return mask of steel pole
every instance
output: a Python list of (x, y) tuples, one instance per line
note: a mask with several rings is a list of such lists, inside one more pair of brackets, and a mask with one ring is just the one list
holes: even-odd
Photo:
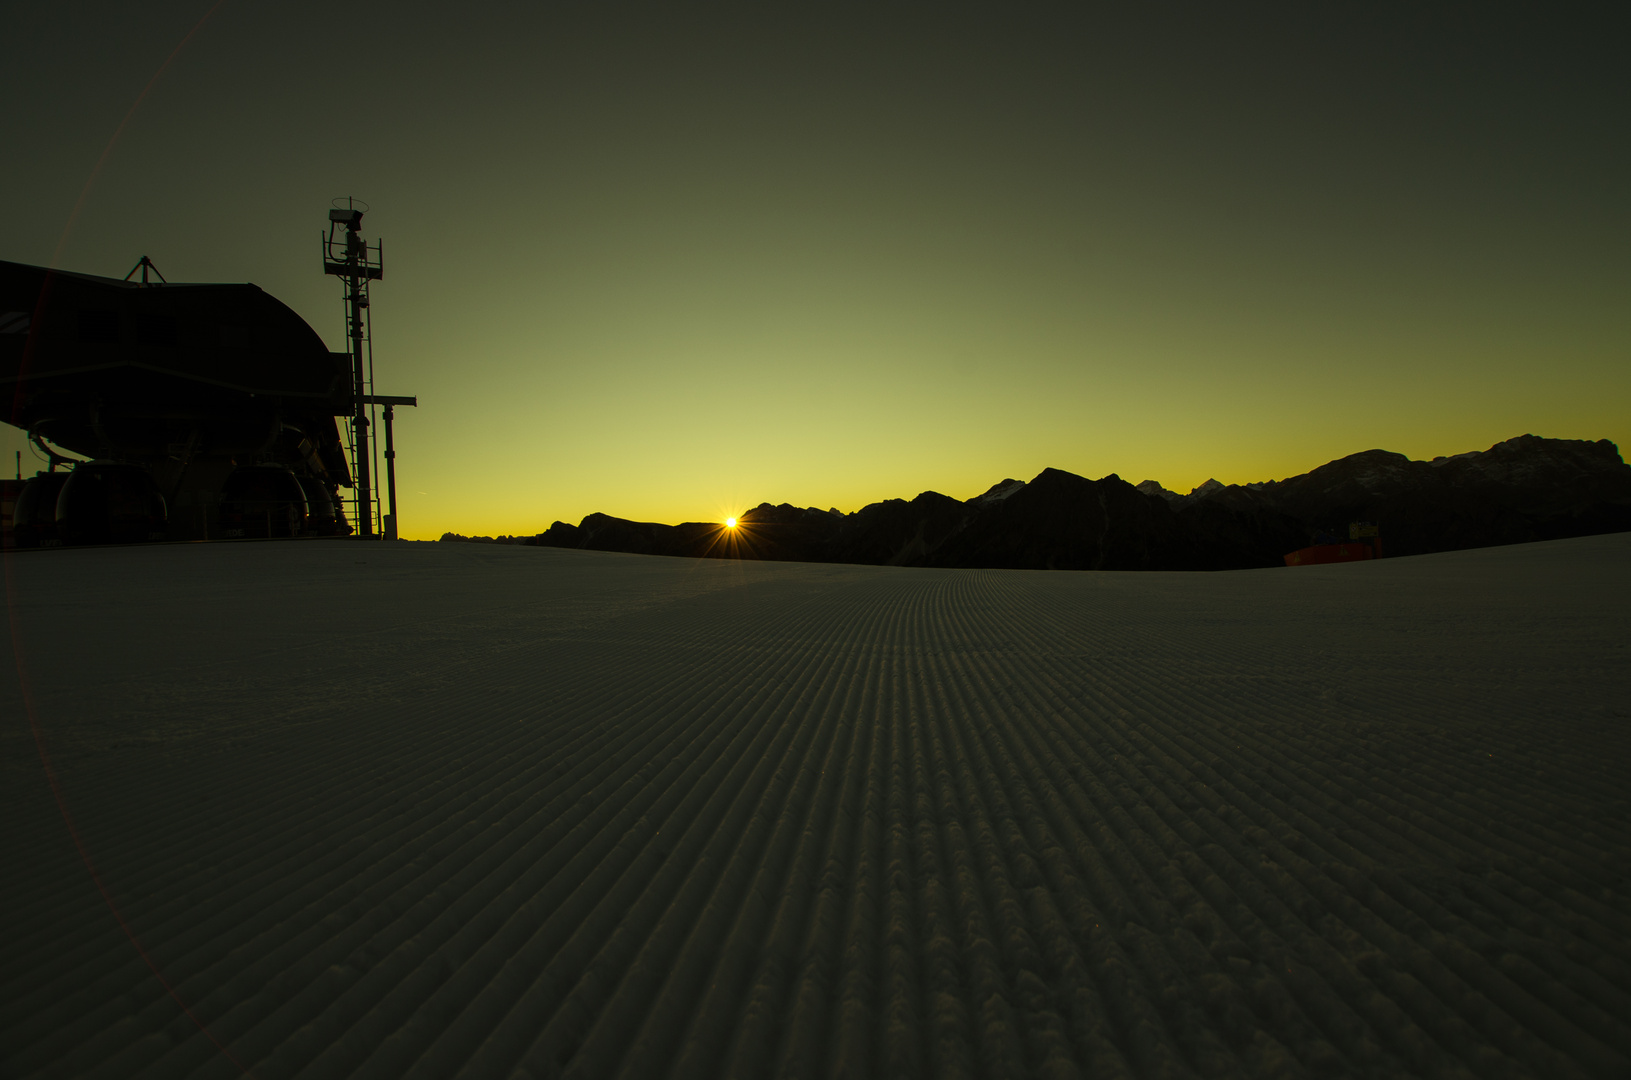
[(396, 540), (399, 534), (399, 520), (397, 516), (396, 483), (394, 464), (395, 455), (393, 437), (393, 405), (385, 404), (383, 413), (386, 448), (384, 454), (386, 464), (388, 499), (390, 510), (390, 524), (386, 531), (385, 539)]
[(357, 503), (356, 513), (359, 533), (364, 538), (373, 538), (373, 512), (369, 468), (369, 423), (367, 418), (363, 321), (361, 304), (365, 279), (365, 270), (359, 263), (366, 258), (366, 249), (355, 224), (349, 224), (347, 239), (347, 265), (352, 272), (348, 277), (348, 301), (353, 362), (355, 413), (353, 418), (355, 454)]

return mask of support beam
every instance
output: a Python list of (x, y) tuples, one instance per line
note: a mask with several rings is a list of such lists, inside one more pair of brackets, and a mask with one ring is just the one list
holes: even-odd
[(394, 409), (397, 405), (414, 407), (418, 404), (415, 396), (367, 395), (363, 399), (363, 403), (383, 406), (386, 448), (384, 453), (387, 477), (387, 492), (389, 511), (385, 520), (384, 539), (393, 540), (398, 539), (399, 529), (396, 493), (395, 458), (393, 429)]

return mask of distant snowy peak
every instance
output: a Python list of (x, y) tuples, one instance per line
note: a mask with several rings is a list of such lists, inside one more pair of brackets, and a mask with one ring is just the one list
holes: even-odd
[(1459, 482), (1485, 483), (1513, 487), (1547, 487), (1585, 477), (1592, 477), (1611, 483), (1627, 471), (1615, 445), (1607, 439), (1595, 441), (1546, 439), (1529, 433), (1494, 445), (1488, 450), (1432, 459), (1430, 466), (1433, 470), (1455, 477)]
[(1376, 449), (1350, 455), (1279, 483), (1279, 489), (1301, 495), (1316, 491), (1326, 495), (1359, 491), (1371, 496), (1393, 495), (1436, 485), (1464, 491), (1470, 488), (1556, 492), (1560, 487), (1603, 486), (1620, 492), (1631, 478), (1614, 444), (1607, 440), (1596, 441), (1548, 439), (1528, 434), (1496, 444), (1487, 450), (1434, 458), (1429, 462), (1413, 460), (1402, 454)]
[(1186, 495), (1167, 489), (1156, 481), (1146, 480), (1136, 485), (1135, 489), (1146, 496), (1162, 498), (1170, 504), (1180, 505), (1192, 500), (1206, 497), (1216, 492), (1225, 490), (1226, 486), (1213, 477), (1199, 486), (1194, 488)]
[(1147, 496), (1164, 498), (1169, 503), (1185, 498), (1178, 493), (1167, 489), (1154, 480), (1146, 480), (1135, 485), (1135, 489)]
[(1378, 449), (1374, 449), (1346, 457), (1325, 467), (1329, 470), (1332, 465), (1344, 467), (1331, 472), (1341, 474), (1343, 479), (1354, 483), (1367, 492), (1376, 493), (1408, 481), (1412, 476), (1415, 463), (1405, 455)]
[(1214, 478), (1210, 478), (1202, 484), (1191, 490), (1187, 497), (1192, 499), (1206, 496), (1224, 489), (1225, 485)]
[(1026, 486), (1026, 482), (1012, 478), (1008, 478), (994, 485), (982, 494), (971, 499), (967, 502), (984, 506), (997, 503), (1008, 498)]

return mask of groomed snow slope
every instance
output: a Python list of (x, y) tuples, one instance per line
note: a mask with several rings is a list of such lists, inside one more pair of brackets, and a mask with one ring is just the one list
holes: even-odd
[(100, 894), (52, 796), (9, 659), (2, 678), (0, 1076), (255, 1077), (832, 1076), (1626, 1076), (1631, 1058), (1631, 534), (1359, 564), (1218, 574), (1056, 573), (718, 562), (461, 544), (255, 543), (26, 553), (6, 560), (15, 632), (39, 730), (87, 857), (166, 990)]

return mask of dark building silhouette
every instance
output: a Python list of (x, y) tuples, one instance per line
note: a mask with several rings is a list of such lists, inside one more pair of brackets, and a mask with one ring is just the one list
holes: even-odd
[(70, 455), (142, 466), (150, 475), (168, 510), (163, 535), (170, 539), (214, 539), (222, 537), (220, 503), (229, 477), (242, 466), (283, 466), (295, 479), (286, 490), (328, 493), (325, 530), (348, 533), (337, 490), (353, 483), (336, 418), (354, 413), (353, 379), (347, 353), (331, 353), (316, 332), (294, 311), (253, 284), (178, 284), (126, 281), (0, 261), (0, 415), (29, 436), (56, 463)]

